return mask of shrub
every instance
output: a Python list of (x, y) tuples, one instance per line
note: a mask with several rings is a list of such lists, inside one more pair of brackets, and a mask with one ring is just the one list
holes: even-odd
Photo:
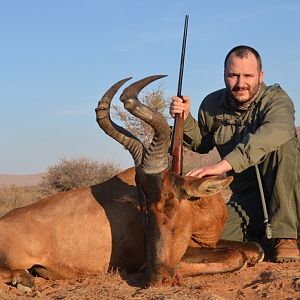
[(37, 201), (37, 200), (41, 199), (42, 195), (37, 187), (27, 187), (11, 185), (12, 186), (2, 187), (0, 190), (0, 215), (3, 215), (13, 209), (19, 207), (25, 206)]
[(113, 163), (101, 163), (84, 158), (77, 159), (70, 159), (72, 160), (63, 159), (56, 165), (49, 167), (46, 174), (44, 175), (42, 184), (40, 185), (41, 191), (44, 195), (51, 194), (57, 192), (70, 190), (84, 186), (88, 186), (97, 184), (102, 182), (110, 178), (119, 172), (120, 168), (117, 164)]
[[(112, 116), (120, 121), (124, 124), (124, 128), (131, 132), (137, 138), (147, 147), (151, 144), (154, 132), (152, 127), (141, 120), (137, 118), (124, 109), (117, 105), (112, 104)], [(169, 103), (164, 94), (164, 90), (160, 87), (159, 87), (151, 92), (146, 92), (140, 95), (139, 99), (141, 103), (149, 107), (154, 111), (161, 113), (167, 122), (170, 118), (168, 111)]]

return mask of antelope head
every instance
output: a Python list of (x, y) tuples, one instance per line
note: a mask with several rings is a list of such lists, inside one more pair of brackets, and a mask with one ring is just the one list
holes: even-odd
[[(111, 119), (109, 112), (112, 99), (122, 85), (132, 78), (127, 78), (118, 82), (109, 89), (100, 100), (96, 109), (97, 121), (99, 125), (106, 133), (125, 147), (131, 154), (135, 163), (137, 192), (139, 203), (145, 207), (146, 217), (146, 256), (148, 280), (149, 284), (162, 281), (166, 278), (173, 278), (180, 260), (187, 248), (193, 232), (197, 231), (191, 205), (195, 200), (218, 193), (222, 188), (230, 183), (231, 179), (204, 178), (204, 179), (180, 176), (169, 171), (168, 152), (170, 141), (170, 129), (164, 117), (159, 113), (152, 110), (141, 103), (138, 99), (139, 92), (148, 84), (158, 79), (165, 77), (163, 74), (147, 77), (128, 86), (120, 96), (126, 110), (152, 127), (155, 132), (150, 146), (146, 148), (139, 139), (123, 128), (114, 123)], [(221, 232), (217, 232), (214, 236), (209, 237), (205, 243), (215, 245)], [(225, 223), (226, 217), (226, 207), (217, 216), (221, 224)]]

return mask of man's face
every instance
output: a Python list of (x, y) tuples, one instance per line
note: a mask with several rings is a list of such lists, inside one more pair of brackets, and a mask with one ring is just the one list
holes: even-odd
[(258, 64), (255, 56), (250, 51), (247, 56), (243, 58), (238, 57), (234, 55), (234, 53), (229, 56), (226, 67), (224, 73), (224, 78), (226, 87), (229, 94), (239, 105), (246, 103), (251, 100), (256, 96), (259, 90), (261, 84), (263, 80), (263, 71), (259, 71)]

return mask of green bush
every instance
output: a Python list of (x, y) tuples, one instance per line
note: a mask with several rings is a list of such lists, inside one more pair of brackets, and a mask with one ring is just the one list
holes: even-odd
[(84, 158), (77, 159), (70, 159), (72, 160), (63, 159), (56, 165), (49, 167), (46, 174), (44, 175), (42, 183), (40, 187), (41, 188), (41, 192), (45, 195), (63, 191), (67, 191), (84, 186), (88, 186), (97, 184), (102, 182), (110, 178), (115, 175), (120, 171), (120, 167), (116, 164), (107, 162), (105, 163), (101, 163)]

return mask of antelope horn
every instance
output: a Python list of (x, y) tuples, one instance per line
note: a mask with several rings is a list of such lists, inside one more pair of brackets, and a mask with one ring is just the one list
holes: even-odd
[(138, 95), (141, 90), (147, 85), (152, 82), (158, 79), (165, 77), (167, 75), (153, 75), (145, 78), (132, 84), (126, 88), (120, 97), (121, 100), (124, 104), (125, 109), (138, 118), (142, 120), (151, 126), (154, 130), (154, 136), (150, 146), (147, 150), (142, 160), (142, 168), (145, 173), (158, 173), (167, 168), (168, 166), (168, 151), (170, 140), (170, 130), (168, 125), (164, 117), (159, 113), (152, 110), (148, 107), (142, 104), (138, 99)]
[(109, 114), (111, 101), (117, 92), (123, 84), (133, 77), (130, 77), (119, 81), (115, 84), (106, 92), (98, 103), (96, 110), (96, 119), (98, 124), (103, 131), (125, 147), (131, 154), (135, 162), (135, 166), (139, 166), (141, 163), (144, 149), (142, 143), (128, 131), (114, 123), (111, 119)]

